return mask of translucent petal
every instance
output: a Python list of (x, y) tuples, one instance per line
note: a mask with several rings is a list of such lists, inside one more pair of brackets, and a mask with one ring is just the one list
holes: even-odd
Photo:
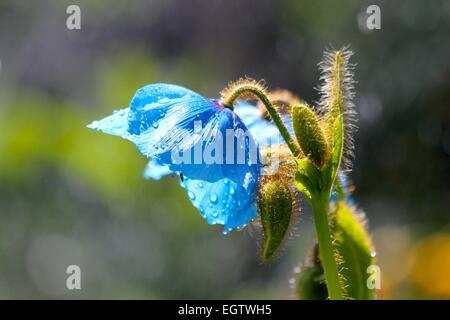
[[(257, 108), (256, 106), (244, 101), (240, 101), (234, 106), (234, 111), (242, 120), (256, 141), (261, 146), (266, 146), (276, 144), (284, 144), (285, 142), (274, 123), (264, 118), (261, 109)], [(282, 115), (281, 116), (285, 125), (292, 136), (294, 136), (292, 122), (289, 115)]]
[(98, 121), (94, 121), (86, 127), (91, 129), (113, 135), (120, 136), (126, 139), (130, 140), (131, 136), (128, 131), (128, 118), (130, 110), (131, 109), (127, 108), (113, 112), (113, 114), (105, 118)]
[(227, 178), (225, 178), (212, 183), (198, 180), (185, 179), (181, 184), (187, 191), (190, 200), (209, 224), (224, 224), (224, 233), (227, 233), (233, 229), (245, 227), (250, 221), (256, 218), (257, 210), (255, 206), (257, 182), (249, 177), (250, 182), (244, 187)]
[[(256, 217), (256, 193), (261, 169), (258, 146), (250, 131), (236, 113), (224, 107), (214, 100), (207, 99), (187, 89), (178, 86), (165, 84), (153, 84), (138, 90), (130, 103), (130, 108), (120, 110), (112, 115), (88, 125), (93, 129), (120, 136), (135, 143), (141, 153), (151, 159), (144, 174), (146, 178), (158, 179), (172, 172), (183, 174), (182, 186), (186, 188), (190, 200), (210, 224), (224, 224), (226, 231), (243, 226)], [(261, 122), (255, 133), (273, 135), (277, 132), (267, 134), (267, 122)], [(251, 118), (257, 121), (256, 114), (250, 114)]]
[[(92, 123), (89, 127), (111, 134), (118, 135), (135, 143), (140, 151), (149, 158), (155, 160), (162, 165), (167, 165), (171, 171), (181, 172), (187, 177), (194, 179), (201, 179), (211, 182), (227, 177), (240, 184), (244, 183), (244, 173), (249, 170), (254, 174), (260, 169), (257, 163), (258, 150), (251, 134), (238, 116), (230, 110), (226, 109), (214, 100), (207, 99), (187, 89), (178, 86), (166, 84), (153, 84), (140, 89), (136, 93), (130, 104), (130, 108), (122, 110), (102, 120)], [(128, 122), (128, 130), (125, 123), (126, 118)], [(232, 142), (231, 147), (227, 142)]]

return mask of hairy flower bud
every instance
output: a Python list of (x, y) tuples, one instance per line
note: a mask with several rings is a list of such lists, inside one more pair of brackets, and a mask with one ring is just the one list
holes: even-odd
[(259, 192), (258, 204), (263, 230), (263, 234), (262, 259), (265, 261), (269, 260), (277, 251), (286, 237), (293, 215), (294, 207), (294, 197), (286, 183), (283, 181), (270, 178), (262, 182)]
[(330, 153), (329, 148), (324, 131), (319, 121), (317, 116), (313, 110), (304, 104), (293, 105), (292, 118), (294, 130), (298, 143), (302, 151), (318, 168), (322, 168)]

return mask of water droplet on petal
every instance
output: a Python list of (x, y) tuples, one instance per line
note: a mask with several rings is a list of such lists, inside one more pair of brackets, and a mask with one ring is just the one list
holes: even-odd
[(212, 203), (216, 203), (217, 201), (217, 195), (213, 193), (210, 195), (210, 200)]
[(232, 185), (230, 188), (230, 194), (233, 195), (234, 195), (235, 191), (234, 187)]
[(195, 200), (195, 198), (196, 198), (194, 193), (192, 191), (188, 191), (188, 195), (191, 200)]
[(156, 129), (157, 127), (158, 129), (159, 124), (156, 122), (155, 121), (152, 125), (152, 127)]

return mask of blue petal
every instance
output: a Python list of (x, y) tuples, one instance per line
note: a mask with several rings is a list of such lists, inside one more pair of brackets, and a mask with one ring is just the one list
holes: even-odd
[(86, 127), (91, 129), (113, 135), (120, 136), (126, 139), (130, 140), (131, 136), (128, 131), (128, 119), (130, 110), (131, 109), (127, 108), (116, 111), (111, 115), (103, 119), (98, 121), (94, 121)]
[[(214, 100), (205, 98), (187, 89), (178, 86), (165, 84), (153, 84), (138, 90), (130, 103), (130, 108), (120, 110), (112, 115), (89, 125), (92, 129), (119, 136), (134, 142), (140, 151), (151, 160), (144, 174), (147, 178), (157, 179), (172, 172), (182, 173), (185, 180), (181, 183), (186, 189), (193, 205), (199, 209), (209, 224), (217, 223), (224, 224), (226, 231), (243, 226), (256, 217), (256, 194), (261, 169), (258, 146), (250, 131), (236, 113), (225, 108)], [(256, 128), (255, 133), (267, 134), (261, 126), (267, 126), (269, 122), (260, 122)], [(269, 136), (276, 134), (273, 125)], [(200, 152), (200, 159), (196, 158), (198, 149)], [(204, 158), (209, 155), (209, 162)], [(196, 187), (203, 183), (203, 188)], [(173, 156), (178, 155), (178, 160)], [(217, 199), (217, 205), (213, 202)]]
[[(213, 182), (223, 178), (228, 177), (239, 183), (243, 184), (243, 177), (242, 172), (249, 170), (258, 171), (259, 167), (255, 160), (248, 164), (252, 152), (258, 156), (258, 150), (250, 133), (247, 140), (239, 139), (249, 131), (239, 117), (213, 100), (204, 98), (190, 90), (178, 86), (166, 84), (152, 84), (138, 90), (130, 103), (130, 108), (122, 110), (102, 120), (92, 123), (89, 127), (111, 134), (118, 135), (135, 143), (140, 151), (149, 158), (169, 167), (171, 171), (178, 171), (193, 179), (201, 179)], [(225, 146), (220, 150), (213, 149), (216, 143), (224, 143), (219, 138), (225, 139), (227, 130), (234, 132), (234, 152)], [(216, 156), (213, 163), (207, 161), (202, 157), (206, 150), (213, 150), (212, 154)], [(237, 154), (239, 150), (244, 150), (245, 156), (245, 163), (237, 163)], [(234, 154), (234, 161), (230, 164), (226, 162), (228, 154)], [(200, 150), (200, 158), (198, 162), (194, 151)], [(178, 162), (173, 159), (174, 153), (179, 155)], [(128, 128), (124, 122), (128, 119)]]
[(167, 165), (163, 165), (159, 164), (156, 160), (151, 160), (147, 165), (144, 171), (144, 178), (147, 179), (160, 180), (162, 177), (170, 174), (173, 173)]
[[(244, 101), (240, 101), (234, 106), (234, 111), (242, 120), (251, 133), (254, 138), (260, 146), (265, 146), (277, 144), (284, 144), (285, 142), (274, 123), (264, 118), (260, 108), (254, 105)], [(294, 137), (291, 116), (282, 114), (281, 117), (290, 134)]]
[(212, 183), (199, 180), (186, 179), (180, 184), (187, 190), (188, 196), (193, 205), (199, 210), (201, 215), (206, 219), (209, 224), (223, 224), (225, 234), (233, 229), (245, 227), (251, 220), (255, 219), (257, 215), (256, 203), (256, 196), (257, 182), (249, 178), (249, 183), (244, 187), (227, 178), (225, 178)]

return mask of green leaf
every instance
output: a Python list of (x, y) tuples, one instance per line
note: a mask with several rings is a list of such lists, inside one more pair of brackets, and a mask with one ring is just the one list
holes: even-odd
[(367, 269), (370, 265), (374, 264), (374, 260), (371, 254), (372, 250), (371, 243), (363, 222), (360, 217), (354, 213), (354, 209), (345, 202), (341, 201), (335, 204), (334, 213), (334, 227), (333, 231), (336, 249), (337, 249), (341, 260), (340, 264), (341, 272), (345, 282), (348, 298), (353, 299), (374, 299), (374, 290), (368, 288), (367, 283), (368, 276)]
[(333, 144), (332, 153), (330, 159), (324, 169), (324, 185), (331, 186), (334, 182), (341, 162), (343, 149), (343, 129), (344, 131), (343, 122), (343, 116), (338, 116), (334, 123), (332, 135), (333, 139)]
[(297, 172), (295, 176), (296, 184), (298, 190), (305, 194), (306, 197), (310, 200), (313, 194), (317, 193), (321, 190), (322, 186), (322, 175), (318, 168), (308, 159), (297, 159)]
[(332, 169), (331, 174), (331, 178), (334, 180), (335, 177), (340, 165), (342, 156), (343, 144), (343, 133), (344, 129), (343, 122), (343, 118), (344, 117), (340, 116), (336, 119), (334, 126), (333, 139), (333, 151), (331, 159), (331, 167)]

